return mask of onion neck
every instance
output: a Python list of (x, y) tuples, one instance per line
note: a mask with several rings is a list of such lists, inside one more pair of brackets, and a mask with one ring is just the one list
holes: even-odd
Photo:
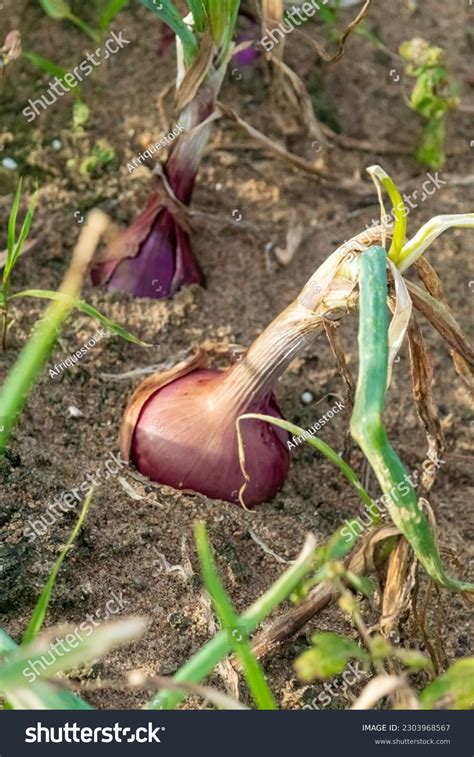
[(216, 101), (221, 88), (226, 66), (224, 65), (219, 69), (212, 72), (207, 80), (202, 84), (192, 101), (186, 105), (179, 115), (178, 123), (183, 127), (184, 131), (170, 148), (169, 155), (165, 168), (165, 173), (176, 196), (183, 203), (189, 205), (191, 201), (194, 186), (201, 162), (212, 132), (213, 124), (212, 117), (215, 111)]
[[(297, 297), (265, 330), (253, 343), (241, 361), (216, 378), (212, 398), (213, 408), (219, 407), (224, 418), (232, 411), (236, 416), (255, 407), (272, 392), (276, 382), (295, 358), (302, 353), (306, 346), (323, 327), (324, 319), (338, 320), (348, 311), (354, 284), (354, 273), (351, 269), (340, 276), (340, 271), (350, 249), (359, 250), (362, 238), (360, 234), (330, 255), (310, 278)], [(376, 236), (380, 231), (374, 230)]]
[(218, 378), (219, 386), (212, 402), (222, 406), (227, 415), (230, 408), (237, 415), (258, 404), (272, 392), (276, 382), (292, 362), (304, 349), (314, 336), (322, 327), (322, 318), (303, 306), (293, 303), (280, 314), (254, 342), (240, 362), (233, 366)]

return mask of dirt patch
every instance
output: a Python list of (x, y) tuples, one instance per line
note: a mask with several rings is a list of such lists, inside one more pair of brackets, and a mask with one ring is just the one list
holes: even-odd
[[(28, 539), (26, 531), (64, 491), (72, 490), (98, 469), (102, 472), (88, 520), (60, 573), (47, 623), (79, 623), (104, 607), (114, 594), (124, 599), (123, 614), (141, 614), (151, 619), (142, 641), (113, 653), (75, 677), (79, 689), (92, 681), (114, 680), (118, 688), (86, 693), (89, 701), (99, 708), (129, 708), (141, 705), (145, 695), (133, 695), (122, 684), (126, 671), (137, 667), (149, 673), (171, 674), (209, 638), (208, 619), (199, 601), (200, 579), (193, 541), (193, 521), (206, 520), (221, 574), (237, 610), (243, 610), (282, 573), (283, 565), (254, 542), (250, 529), (284, 560), (294, 560), (309, 530), (322, 541), (361, 507), (353, 491), (326, 460), (308, 447), (294, 450), (288, 482), (274, 500), (248, 513), (226, 503), (188, 495), (143, 481), (126, 469), (105, 481), (105, 461), (117, 448), (118, 429), (125, 404), (137, 381), (119, 379), (116, 374), (175, 359), (204, 341), (248, 345), (297, 292), (328, 254), (378, 216), (378, 202), (328, 188), (257, 150), (220, 150), (219, 145), (246, 141), (233, 124), (220, 120), (200, 173), (193, 206), (210, 214), (192, 241), (207, 278), (207, 288), (188, 287), (170, 301), (137, 300), (85, 287), (83, 298), (154, 346), (146, 350), (112, 337), (99, 342), (82, 361), (54, 380), (47, 370), (85, 344), (98, 327), (82, 314), (71, 317), (16, 429), (0, 497), (2, 569), (1, 625), (18, 641), (41, 588), (76, 519), (79, 505), (57, 519), (44, 535)], [(48, 80), (22, 61), (8, 78), (1, 110), (1, 129), (14, 137), (2, 153), (14, 156), (31, 192), (35, 175), (40, 177), (39, 204), (32, 233), (38, 244), (14, 271), (14, 288), (57, 288), (88, 208), (99, 205), (120, 224), (131, 220), (147, 198), (150, 174), (144, 166), (130, 174), (126, 165), (143, 145), (162, 134), (157, 109), (158, 94), (174, 75), (174, 53), (158, 58), (158, 36), (143, 33), (150, 24), (148, 11), (137, 4), (119, 18), (133, 42), (82, 88), (91, 112), (85, 140), (105, 138), (115, 151), (116, 159), (93, 180), (83, 180), (65, 166), (76, 150), (69, 134), (71, 99), (64, 98), (28, 127), (21, 113), (29, 98), (40, 95)], [(389, 81), (390, 59), (367, 39), (355, 35), (340, 64), (322, 70), (311, 52), (292, 38), (288, 42), (288, 62), (307, 82), (318, 71), (316, 97), (347, 136), (414, 145), (421, 121), (405, 107), (398, 87)], [(435, 357), (435, 393), (448, 447), (430, 502), (437, 514), (444, 557), (457, 575), (465, 575), (470, 564), (467, 546), (473, 535), (469, 438), (471, 412), (467, 392), (457, 378), (444, 345), (425, 322), (422, 329)], [(469, 102), (468, 67), (474, 37), (469, 18), (452, 12), (442, 0), (427, 0), (413, 13), (408, 2), (373, 8), (368, 26), (394, 52), (407, 35), (421, 35), (446, 48), (449, 66), (460, 83), (462, 101)], [(321, 336), (279, 382), (277, 396), (286, 417), (306, 428), (316, 421), (345, 391), (327, 343)], [(472, 113), (459, 112), (448, 121), (449, 159), (440, 176), (447, 182), (409, 214), (410, 233), (435, 214), (468, 211), (473, 198), (472, 183), (460, 183), (472, 166)], [(455, 230), (435, 243), (429, 258), (441, 276), (452, 307), (463, 328), (470, 330), (472, 311), (472, 233)], [(84, 37), (67, 26), (52, 23), (31, 3), (19, 3), (7, 15), (7, 29), (21, 27), (26, 47), (73, 68), (89, 48)], [(392, 442), (410, 470), (425, 460), (426, 442), (411, 394), (407, 353), (403, 352), (394, 374), (386, 420)], [(321, 689), (298, 684), (291, 666), (313, 629), (352, 631), (333, 607), (308, 624), (298, 638), (264, 662), (270, 685), (284, 708), (302, 708)], [(269, 112), (268, 78), (262, 66), (238, 81), (228, 74), (221, 98), (268, 135), (281, 140)], [(328, 163), (347, 176), (363, 176), (366, 166), (379, 162), (410, 192), (421, 189), (426, 173), (409, 155), (382, 155), (334, 148)], [(448, 661), (468, 653), (468, 611), (459, 596), (443, 592), (431, 600), (430, 632), (436, 636), (435, 616), (443, 618), (442, 637)], [(5, 377), (45, 306), (34, 300), (16, 301), (10, 349), (0, 356), (0, 376)], [(264, 252), (270, 242), (284, 247), (286, 230), (296, 220), (304, 225), (306, 240), (286, 269)], [(4, 228), (19, 173), (0, 168), (0, 219)], [(342, 451), (348, 418), (340, 412), (321, 434), (333, 448)], [(351, 369), (356, 373), (356, 321), (348, 318), (341, 330)], [(315, 156), (311, 138), (292, 136), (287, 146), (310, 160)], [(171, 566), (189, 558), (196, 574), (186, 578), (178, 571), (166, 573), (160, 552)], [(420, 646), (419, 631), (408, 622), (402, 630), (406, 644)], [(306, 390), (315, 397), (308, 406), (300, 399)], [(335, 698), (330, 707), (347, 707), (345, 698)], [(133, 488), (138, 498), (132, 498), (121, 477)], [(72, 418), (70, 406), (78, 407), (82, 415)], [(360, 457), (353, 452), (353, 464), (360, 469)], [(377, 485), (370, 480), (371, 494), (378, 496)], [(229, 360), (221, 356), (215, 364), (223, 367)], [(310, 33), (326, 34), (323, 26)], [(51, 146), (59, 138), (61, 150)]]

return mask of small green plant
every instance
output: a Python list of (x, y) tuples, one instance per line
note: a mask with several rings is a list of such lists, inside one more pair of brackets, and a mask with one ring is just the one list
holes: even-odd
[[(300, 655), (295, 662), (295, 670), (298, 677), (303, 683), (310, 683), (317, 679), (328, 679), (343, 673), (349, 660), (358, 660), (363, 664), (366, 671), (372, 667), (380, 671), (385, 663), (392, 660), (401, 663), (412, 673), (417, 673), (421, 670), (432, 670), (432, 663), (423, 653), (415, 649), (407, 649), (396, 646), (380, 635), (365, 638), (366, 647), (347, 637), (331, 632), (319, 632), (312, 635), (312, 647)], [(352, 595), (349, 600), (345, 599), (342, 603), (346, 611), (351, 603), (354, 607), (353, 612), (358, 614), (357, 601)], [(340, 578), (344, 578), (343, 572)]]
[(72, 23), (79, 29), (95, 42), (99, 43), (117, 14), (128, 4), (128, 0), (96, 0), (96, 17), (94, 27), (75, 14), (69, 4), (63, 0), (40, 0), (41, 5), (49, 17), (58, 20), (66, 20)]
[[(2, 321), (2, 346), (5, 351), (7, 344), (7, 333), (13, 322), (9, 315), (9, 304), (12, 299), (27, 297), (44, 298), (63, 302), (68, 299), (60, 293), (47, 290), (25, 290), (13, 293), (11, 291), (10, 281), (13, 270), (18, 261), (25, 243), (30, 232), (37, 201), (37, 193), (30, 202), (19, 234), (17, 236), (17, 220), (21, 197), (22, 187), (22, 178), (20, 180), (9, 217), (6, 260), (3, 270), (0, 289), (0, 314)], [(122, 327), (112, 321), (88, 304), (74, 297), (71, 301), (71, 305), (88, 315), (96, 319), (102, 324), (125, 339), (134, 343), (143, 345), (143, 343)]]
[(223, 628), (227, 633), (230, 644), (242, 666), (243, 671), (251, 692), (257, 704), (258, 709), (278, 709), (272, 693), (266, 681), (264, 673), (253, 653), (249, 643), (248, 635), (244, 627), (240, 625), (238, 616), (235, 612), (222, 584), (216, 569), (204, 522), (199, 522), (196, 526), (195, 532), (203, 579)]
[(43, 709), (88, 710), (93, 708), (78, 696), (62, 687), (55, 679), (56, 674), (98, 658), (111, 649), (138, 637), (144, 631), (145, 623), (143, 619), (135, 618), (108, 624), (101, 628), (95, 629), (86, 639), (76, 640), (75, 645), (68, 650), (63, 649), (61, 654), (46, 670), (43, 664), (36, 680), (32, 684), (24, 675), (24, 669), (37, 661), (41, 663), (42, 656), (48, 647), (48, 633), (43, 640), (41, 634), (52, 595), (60, 569), (78, 534), (86, 518), (93, 496), (93, 488), (86, 496), (77, 522), (67, 542), (56, 561), (48, 579), (35, 605), (29, 625), (19, 646), (0, 628), (0, 695), (5, 698), (4, 709)]
[(407, 76), (417, 79), (409, 99), (410, 106), (420, 114), (427, 122), (424, 128), (421, 141), (416, 153), (419, 162), (433, 168), (440, 168), (445, 162), (444, 144), (445, 140), (446, 118), (449, 111), (456, 108), (459, 101), (454, 95), (453, 87), (450, 76), (445, 65), (445, 54), (443, 49), (430, 44), (422, 38), (416, 38), (403, 42), (400, 48), (400, 53), (405, 63)]
[(14, 268), (21, 254), (24, 245), (28, 237), (33, 219), (36, 203), (36, 193), (28, 206), (27, 212), (18, 237), (16, 232), (17, 222), (17, 217), (20, 205), (22, 186), (22, 179), (20, 179), (8, 222), (7, 251), (6, 259), (2, 274), (0, 294), (0, 312), (2, 324), (1, 329), (1, 334), (2, 350), (6, 350), (8, 328), (11, 323), (8, 312), (8, 307), (10, 296), (10, 279)]
[(17, 191), (9, 223), (9, 237), (7, 255), (10, 260), (7, 283), (2, 302), (3, 314), (8, 326), (8, 307), (10, 299), (22, 297), (31, 297), (52, 300), (44, 316), (37, 324), (30, 339), (24, 347), (0, 390), (0, 460), (5, 457), (7, 442), (32, 388), (37, 379), (46, 360), (53, 348), (60, 330), (74, 308), (97, 320), (108, 329), (128, 341), (143, 346), (147, 346), (126, 330), (78, 298), (83, 279), (88, 269), (93, 254), (108, 224), (108, 219), (100, 210), (91, 211), (88, 221), (83, 228), (69, 268), (58, 291), (42, 290), (25, 290), (11, 294), (9, 290), (9, 275), (20, 254), (22, 244), (26, 239), (31, 225), (32, 215), (31, 211), (28, 222), (24, 223), (20, 236), (16, 239), (16, 221), (20, 199), (21, 183)]
[[(261, 677), (249, 655), (253, 657), (244, 640), (278, 605), (288, 597), (311, 568), (314, 556), (315, 540), (313, 536), (308, 536), (299, 557), (262, 596), (238, 617), (229, 614), (228, 600), (224, 600), (226, 608), (222, 604), (222, 589), (216, 586), (214, 571), (210, 566), (208, 549), (203, 541), (203, 526), (200, 525), (197, 532), (201, 563), (205, 568), (204, 579), (223, 621), (223, 629), (219, 632), (184, 664), (173, 677), (173, 683), (198, 683), (207, 677), (218, 663), (228, 655), (239, 644), (239, 654), (245, 647), (247, 659), (245, 665), (247, 679), (257, 701), (272, 702), (272, 696), (262, 682)], [(155, 694), (147, 706), (148, 709), (172, 709), (187, 696), (184, 691), (164, 689)]]
[(69, 132), (65, 132), (65, 138), (70, 137), (75, 157), (71, 158), (67, 161), (67, 165), (68, 169), (76, 171), (82, 176), (87, 178), (95, 175), (104, 167), (114, 161), (116, 155), (114, 150), (106, 139), (100, 139), (96, 141), (91, 145), (85, 128), (90, 116), (90, 110), (86, 104), (81, 101), (76, 101), (73, 110), (72, 128)]

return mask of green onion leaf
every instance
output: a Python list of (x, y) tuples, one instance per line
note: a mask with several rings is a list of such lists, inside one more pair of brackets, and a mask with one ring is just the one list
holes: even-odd
[(186, 24), (173, 3), (169, 0), (162, 0), (158, 2), (155, 0), (140, 0), (144, 5), (159, 16), (159, 17), (180, 39), (182, 43), (185, 58), (187, 65), (191, 62), (197, 53), (198, 49), (197, 41), (193, 33)]
[(406, 239), (408, 211), (401, 195), (395, 184), (388, 174), (380, 167), (380, 166), (376, 165), (368, 168), (367, 171), (375, 182), (378, 181), (386, 190), (392, 203), (395, 221), (394, 222), (394, 232), (391, 246), (388, 254), (391, 260), (397, 265), (402, 249)]
[(418, 559), (432, 580), (442, 586), (459, 591), (474, 592), (474, 585), (454, 579), (447, 574), (441, 560), (437, 543), (428, 520), (420, 508), (415, 490), (398, 456), (390, 444), (382, 419), (387, 387), (388, 355), (387, 262), (385, 249), (373, 245), (359, 257), (360, 277), (360, 302), (359, 345), (360, 367), (354, 408), (351, 423), (351, 433), (372, 466), (381, 487), (388, 500), (387, 509), (394, 523), (411, 545)]

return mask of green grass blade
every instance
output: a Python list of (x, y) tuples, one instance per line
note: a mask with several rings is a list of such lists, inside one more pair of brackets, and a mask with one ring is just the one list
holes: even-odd
[(65, 77), (68, 72), (63, 68), (52, 61), (34, 52), (24, 51), (23, 56), (39, 69), (51, 75), (59, 78), (66, 89), (72, 93), (74, 97), (80, 98), (80, 86), (71, 87), (65, 80)]
[[(3, 709), (48, 710), (90, 710), (94, 708), (74, 693), (68, 691), (63, 688), (51, 683), (40, 681), (30, 684), (22, 681), (23, 688), (17, 687), (6, 692), (8, 703)], [(5, 658), (16, 653), (19, 649), (18, 645), (0, 628), (0, 658)]]
[(145, 347), (151, 346), (136, 337), (121, 326), (102, 314), (92, 306), (85, 302), (76, 298), (72, 298), (67, 295), (60, 292), (49, 290), (24, 290), (11, 295), (11, 299), (22, 297), (42, 298), (64, 303), (69, 305), (73, 308), (76, 308), (85, 314), (98, 321), (119, 336), (132, 343)]
[(69, 267), (64, 277), (60, 294), (65, 296), (65, 302), (62, 298), (49, 304), (44, 316), (39, 322), (32, 336), (21, 352), (0, 389), (0, 458), (4, 456), (8, 440), (15, 423), (25, 404), (29, 394), (54, 346), (57, 335), (70, 314), (75, 300), (79, 294), (83, 279), (99, 241), (107, 226), (108, 219), (100, 210), (94, 210), (89, 215), (87, 221), (82, 230)]
[[(298, 558), (262, 596), (247, 610), (238, 618), (238, 626), (248, 635), (283, 601), (289, 596), (312, 567), (316, 543), (313, 536), (308, 536), (302, 551)], [(231, 648), (228, 635), (224, 630), (219, 633), (183, 665), (173, 678), (176, 682), (189, 682), (198, 683), (210, 674), (215, 666), (230, 652)], [(186, 697), (186, 693), (164, 690), (155, 694), (148, 705), (148, 709), (171, 709)]]
[(17, 648), (17, 644), (8, 636), (4, 630), (0, 628), (0, 658), (4, 658), (10, 654), (15, 652)]
[(53, 567), (52, 571), (46, 583), (36, 604), (29, 624), (22, 640), (22, 647), (33, 641), (39, 633), (43, 625), (58, 574), (65, 558), (72, 546), (83, 524), (88, 512), (94, 492), (92, 490), (86, 495), (82, 509), (76, 524), (65, 546), (61, 552)]
[(63, 0), (40, 0), (40, 3), (44, 10), (50, 17), (54, 19), (59, 20), (67, 18), (71, 11), (69, 5)]
[(250, 646), (247, 634), (239, 625), (239, 619), (232, 606), (218, 575), (204, 523), (201, 521), (196, 524), (195, 533), (197, 548), (201, 566), (201, 571), (206, 588), (212, 600), (214, 608), (223, 628), (227, 633), (230, 644), (240, 662), (250, 690), (259, 710), (274, 710), (278, 709), (274, 698), (265, 678), (263, 671), (253, 653)]
[(71, 12), (67, 15), (67, 19), (75, 25), (91, 39), (96, 43), (101, 43), (101, 38), (100, 34), (78, 16)]
[(205, 29), (207, 17), (206, 4), (201, 0), (186, 0), (187, 5), (193, 16), (195, 28), (198, 33), (202, 33)]
[[(76, 646), (59, 655), (50, 663), (45, 665), (42, 659), (46, 650), (43, 642), (39, 638), (31, 645), (27, 647), (20, 647), (17, 653), (8, 659), (6, 663), (0, 667), (0, 691), (6, 693), (13, 689), (26, 686), (27, 680), (23, 670), (30, 665), (35, 670), (37, 678), (44, 679), (53, 679), (56, 674), (97, 659), (116, 647), (135, 640), (141, 636), (146, 629), (147, 623), (144, 618), (134, 617), (125, 620), (109, 622), (95, 628), (89, 636), (76, 638)], [(34, 667), (35, 665), (42, 668), (38, 671)]]
[(170, 0), (162, 0), (160, 4), (163, 8), (158, 8), (154, 0), (140, 0), (143, 4), (157, 15), (180, 39), (182, 43), (185, 58), (187, 65), (191, 62), (195, 56), (198, 50), (198, 43), (193, 33), (186, 24), (178, 11), (174, 5)]
[(63, 0), (39, 0), (45, 12), (52, 18), (56, 20), (69, 20), (77, 26), (93, 40), (96, 42), (100, 42), (100, 37), (92, 28), (73, 13), (71, 7)]
[(7, 252), (8, 254), (6, 268), (7, 268), (10, 259), (13, 257), (16, 237), (16, 228), (17, 218), (20, 202), (22, 189), (23, 179), (20, 178), (14, 200), (10, 213), (8, 225), (7, 248)]
[(4, 269), (8, 269), (7, 278), (9, 278), (11, 271), (15, 265), (21, 253), (24, 243), (29, 235), (36, 207), (36, 200), (37, 196), (36, 192), (28, 206), (26, 215), (17, 241), (15, 241), (13, 253), (9, 262), (7, 259), (7, 263)]
[[(304, 441), (319, 451), (329, 460), (338, 467), (341, 472), (354, 488), (364, 503), (371, 506), (372, 500), (369, 494), (362, 485), (356, 474), (348, 464), (344, 461), (340, 455), (327, 444), (317, 437), (309, 438), (304, 438), (305, 430), (300, 427), (285, 420), (271, 416), (260, 414), (247, 413), (239, 417), (237, 424), (238, 429), (241, 420), (250, 419), (255, 419), (265, 421), (285, 430), (292, 435), (303, 437)], [(239, 447), (243, 449), (241, 441), (241, 434), (238, 432), (239, 442)]]
[[(428, 521), (418, 504), (416, 493), (399, 458), (391, 446), (382, 419), (386, 395), (388, 360), (388, 331), (386, 251), (378, 246), (373, 246), (359, 257), (360, 275), (359, 374), (354, 409), (351, 421), (351, 433), (369, 461), (388, 500), (387, 508), (393, 521), (411, 545), (418, 559), (432, 580), (444, 587), (460, 591), (473, 592), (474, 585), (449, 577), (443, 566), (436, 541)], [(404, 494), (398, 487), (404, 484)], [(394, 496), (394, 490), (400, 493)]]
[(129, 0), (110, 0), (102, 11), (100, 17), (99, 22), (99, 26), (102, 32), (105, 32), (108, 28), (110, 24), (118, 14), (124, 7), (128, 5)]

